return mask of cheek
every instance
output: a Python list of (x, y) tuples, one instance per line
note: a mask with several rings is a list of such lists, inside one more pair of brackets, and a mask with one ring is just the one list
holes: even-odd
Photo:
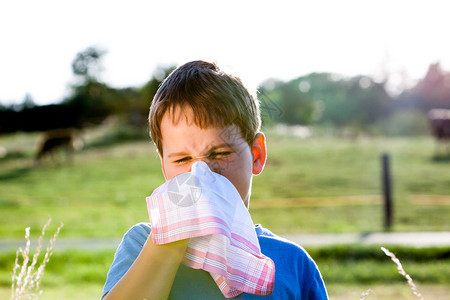
[(248, 189), (252, 174), (252, 169), (251, 158), (247, 157), (240, 157), (233, 161), (228, 164), (228, 168), (225, 169), (222, 175), (226, 177), (229, 181), (233, 183), (233, 184), (240, 193), (246, 193)]
[(190, 170), (190, 166), (184, 165), (179, 166), (175, 166), (170, 164), (164, 164), (164, 165), (166, 180), (169, 180), (176, 176), (186, 172), (189, 172)]

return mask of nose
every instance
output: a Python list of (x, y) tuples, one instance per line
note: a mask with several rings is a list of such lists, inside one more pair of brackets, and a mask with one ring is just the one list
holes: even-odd
[[(206, 155), (201, 156), (193, 157), (194, 162), (191, 166), (191, 172), (192, 170), (193, 165), (201, 161), (207, 165), (210, 171), (220, 174), (221, 174), (220, 167), (218, 163), (212, 159), (211, 159)], [(204, 165), (201, 167), (205, 167)]]
[(191, 165), (191, 172), (194, 174), (196, 179), (199, 180), (205, 184), (208, 182), (212, 183), (215, 182), (217, 174), (214, 173), (205, 162), (201, 161), (198, 161)]

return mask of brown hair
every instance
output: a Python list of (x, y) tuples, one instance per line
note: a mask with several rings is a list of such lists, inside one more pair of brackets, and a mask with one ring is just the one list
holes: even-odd
[(160, 153), (162, 154), (162, 138), (160, 124), (166, 112), (173, 113), (176, 108), (183, 108), (187, 106), (193, 110), (195, 118), (194, 123), (201, 128), (212, 126), (220, 128), (235, 124), (240, 130), (243, 138), (252, 146), (256, 133), (260, 130), (261, 121), (258, 101), (252, 96), (239, 78), (220, 70), (216, 64), (203, 61), (191, 61), (177, 68), (164, 80), (153, 99), (150, 109), (149, 120), (150, 134)]

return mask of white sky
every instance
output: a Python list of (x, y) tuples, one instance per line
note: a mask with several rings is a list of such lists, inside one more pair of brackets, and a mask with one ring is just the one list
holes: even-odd
[(115, 87), (140, 86), (149, 80), (158, 65), (180, 64), (193, 59), (207, 59), (232, 68), (253, 87), (270, 77), (288, 80), (313, 72), (331, 72), (351, 76), (360, 74), (378, 77), (388, 71), (397, 81), (402, 71), (410, 83), (424, 75), (430, 63), (440, 61), (445, 70), (450, 70), (450, 2), (433, 0), (419, 1), (386, 0), (368, 1), (361, 0), (255, 1), (203, 1), (197, 0), (181, 1), (49, 0), (6, 0), (0, 2), (0, 103), (21, 103), (28, 92), (36, 103), (43, 104), (61, 101), (69, 91), (68, 87), (73, 81), (71, 63), (77, 53), (90, 46), (98, 46), (108, 51), (103, 60), (104, 71), (101, 79)]

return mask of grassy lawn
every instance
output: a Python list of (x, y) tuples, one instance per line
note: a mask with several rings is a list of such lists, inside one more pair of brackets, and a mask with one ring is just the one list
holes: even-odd
[[(100, 299), (103, 285), (97, 284), (70, 284), (62, 286), (56, 287), (57, 286), (47, 287), (43, 289), (43, 293), (39, 299), (42, 300), (58, 300), (62, 299), (67, 300), (77, 300), (81, 299), (86, 300), (96, 300)], [(0, 287), (0, 299), (10, 299), (11, 293), (10, 288), (6, 287)]]
[[(307, 250), (315, 260), (327, 284), (349, 284), (378, 283), (382, 284), (391, 283), (401, 283), (405, 281), (397, 272), (396, 265), (376, 246), (349, 245), (345, 246), (329, 246), (318, 248), (307, 248)], [(106, 274), (113, 260), (114, 249), (109, 250), (90, 250), (86, 251), (78, 250), (56, 250), (45, 270), (46, 274), (42, 283), (49, 286), (65, 285), (75, 282), (94, 284), (103, 284), (106, 278)], [(428, 284), (448, 284), (450, 279), (450, 247), (423, 248), (396, 247), (389, 249), (394, 252), (401, 261), (406, 271), (418, 282)], [(6, 285), (10, 283), (15, 255), (15, 251), (0, 252), (0, 285)]]
[[(350, 245), (346, 246), (330, 246), (318, 248), (308, 248), (307, 251), (314, 257), (323, 276), (332, 299), (358, 299), (362, 292), (371, 289), (373, 293), (366, 299), (414, 299), (405, 279), (397, 272), (396, 265), (375, 246)], [(114, 250), (94, 251), (65, 250), (55, 252), (46, 268), (42, 284), (44, 292), (42, 299), (98, 299), (105, 280), (107, 271), (112, 261)], [(446, 247), (422, 248), (400, 247), (394, 247), (389, 250), (394, 252), (401, 261), (407, 273), (411, 275), (420, 292), (424, 295), (425, 299), (443, 299), (450, 291), (449, 283), (450, 275), (450, 249)], [(0, 299), (6, 299), (10, 292), (10, 275), (15, 256), (14, 252), (0, 253)]]
[[(327, 286), (330, 300), (356, 300), (360, 299), (361, 294), (369, 289), (372, 291), (365, 299), (369, 300), (373, 299), (394, 300), (400, 299), (405, 300), (412, 299), (410, 300), (418, 299), (411, 292), (406, 284), (400, 284), (381, 285), (350, 285), (334, 284)], [(96, 300), (100, 299), (102, 285), (86, 284), (69, 285), (62, 287), (53, 287), (45, 288), (40, 300), (58, 300), (62, 299), (69, 300)], [(442, 300), (447, 300), (450, 293), (450, 287), (446, 286), (430, 285), (423, 285), (419, 287), (421, 292), (425, 299)], [(11, 290), (7, 287), (0, 287), (0, 299), (9, 299)]]
[[(261, 223), (276, 233), (374, 232), (383, 230), (380, 175), (380, 157), (384, 152), (390, 154), (394, 193), (394, 231), (407, 231), (450, 230), (448, 219), (450, 212), (450, 161), (433, 161), (434, 144), (430, 138), (384, 138), (349, 140), (327, 138), (295, 139), (268, 133), (269, 157), (265, 172), (254, 178), (250, 209), (254, 223)], [(77, 154), (72, 163), (50, 162), (35, 167), (31, 159), (37, 135), (0, 136), (0, 145), (8, 149), (10, 154), (0, 160), (0, 238), (23, 239), (24, 227), (31, 227), (31, 239), (36, 240), (43, 225), (50, 216), (54, 220), (47, 232), (48, 238), (60, 223), (65, 224), (58, 238), (83, 237), (120, 237), (133, 224), (148, 220), (145, 198), (164, 181), (155, 149), (149, 141), (137, 141), (105, 147), (90, 147)], [(373, 290), (366, 299), (415, 299), (404, 280), (397, 272), (396, 267), (377, 247), (352, 245), (307, 249), (314, 258), (323, 274), (331, 299), (358, 299), (367, 288)], [(98, 299), (114, 253), (114, 249), (102, 251), (56, 251), (46, 269), (43, 281), (44, 293), (41, 299)], [(417, 249), (400, 247), (392, 250), (398, 256), (426, 299), (446, 299), (449, 293), (450, 264), (448, 248)], [(10, 278), (15, 252), (0, 252), (0, 300), (9, 297)]]
[[(370, 232), (383, 230), (383, 224), (380, 175), (380, 155), (387, 152), (391, 159), (395, 209), (394, 231), (450, 230), (450, 223), (446, 220), (450, 214), (450, 161), (432, 161), (433, 141), (429, 138), (412, 138), (347, 140), (327, 138), (313, 138), (304, 140), (280, 136), (268, 133), (268, 161), (265, 171), (254, 179), (250, 210), (255, 223), (261, 223), (276, 233), (307, 232)], [(53, 225), (65, 223), (60, 237), (120, 237), (133, 224), (148, 220), (145, 199), (153, 190), (163, 182), (159, 161), (153, 145), (148, 141), (139, 141), (105, 147), (91, 147), (77, 154), (71, 164), (60, 160), (35, 166), (30, 157), (37, 135), (27, 135), (20, 138), (13, 136), (0, 138), (0, 144), (11, 151), (11, 155), (0, 160), (0, 237), (5, 238), (22, 238), (25, 227), (31, 226), (36, 235), (49, 216), (53, 219)], [(432, 201), (438, 196), (441, 202)], [(422, 198), (422, 202), (413, 201)]]
[[(325, 139), (293, 140), (287, 137), (269, 136), (269, 156), (267, 168), (260, 176), (254, 178), (253, 203), (266, 199), (273, 202), (278, 198), (298, 198), (298, 206), (251, 210), (256, 222), (260, 222), (279, 232), (367, 232), (383, 230), (382, 205), (373, 205), (368, 200), (367, 205), (353, 206), (339, 205), (341, 198), (336, 198), (336, 206), (316, 207), (302, 207), (302, 198), (317, 197), (318, 205), (323, 197), (344, 196), (378, 196), (381, 204), (381, 154), (386, 153), (390, 155), (394, 205), (394, 231), (450, 230), (450, 224), (447, 220), (450, 210), (450, 161), (436, 161), (432, 159), (434, 144), (431, 138), (423, 138), (369, 139), (352, 141), (335, 139)], [(432, 195), (445, 195), (444, 205), (430, 205), (432, 201), (419, 204), (410, 202), (414, 195), (430, 195), (429, 199), (434, 199)]]
[[(403, 300), (411, 300), (418, 299), (411, 291), (406, 284), (395, 283), (397, 284), (386, 284), (380, 285), (376, 284), (372, 285), (352, 285), (332, 284), (327, 287), (330, 299), (335, 300), (343, 300), (360, 299), (362, 293), (370, 289), (369, 295), (365, 299), (369, 300), (373, 299), (394, 300), (402, 299)], [(450, 292), (450, 287), (446, 286), (430, 285), (423, 285), (418, 287), (424, 299), (443, 300), (447, 299)]]

